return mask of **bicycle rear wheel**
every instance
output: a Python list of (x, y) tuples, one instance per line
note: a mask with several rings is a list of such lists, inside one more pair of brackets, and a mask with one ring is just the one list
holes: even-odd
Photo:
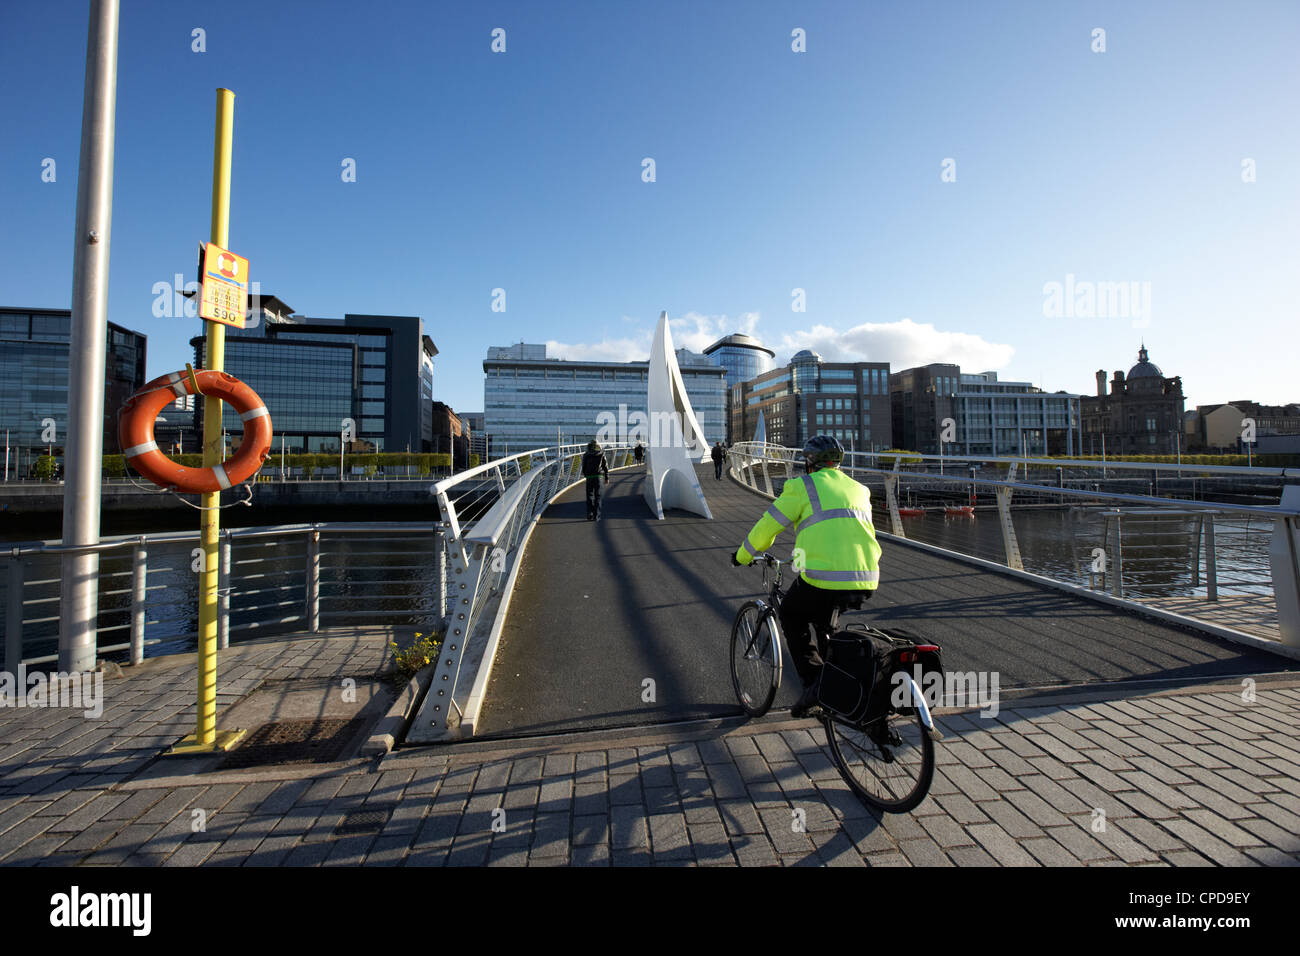
[(780, 684), (782, 667), (779, 626), (772, 608), (758, 601), (750, 601), (741, 607), (733, 624), (731, 639), (731, 672), (735, 695), (748, 716), (761, 716), (770, 708)]
[(932, 781), (935, 761), (933, 743), (917, 710), (906, 715), (892, 712), (866, 727), (846, 723), (829, 716), (823, 717), (833, 761), (852, 790), (866, 804), (888, 812), (908, 812), (924, 801)]

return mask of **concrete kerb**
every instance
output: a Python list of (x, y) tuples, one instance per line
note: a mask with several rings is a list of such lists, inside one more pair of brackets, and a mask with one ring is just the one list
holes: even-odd
[[(878, 537), (977, 566), (981, 568), (1053, 588), (1080, 597), (1119, 608), (1138, 615), (1196, 630), (1213, 637), (1300, 661), (1300, 648), (1294, 647), (1174, 612), (1150, 606), (1026, 571), (1013, 569), (1001, 564), (877, 530)], [(776, 496), (768, 495), (747, 483), (737, 474), (741, 469), (731, 469), (732, 476), (743, 488), (760, 497), (774, 501)]]
[(359, 752), (362, 756), (382, 756), (388, 753), (403, 739), (433, 679), (437, 666), (436, 661), (423, 668), (414, 675), (375, 727)]
[[(546, 508), (533, 519), (522, 537), (512, 566), (504, 586), (470, 694), (466, 701), (459, 726), (459, 737), (473, 737), (478, 714), (483, 704), (495, 660), (496, 652), (512, 598), (516, 581), (531, 536)], [(558, 490), (547, 502), (547, 508), (570, 489), (583, 482), (581, 478)], [(610, 470), (615, 472), (641, 467), (635, 463)]]

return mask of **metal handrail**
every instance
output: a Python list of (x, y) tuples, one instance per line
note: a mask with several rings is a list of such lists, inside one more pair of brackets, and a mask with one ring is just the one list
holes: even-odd
[(1264, 467), (1167, 462), (1147, 463), (1085, 457), (1041, 458), (1018, 456), (989, 456), (935, 455), (902, 451), (892, 452), (868, 452), (859, 450), (845, 453), (846, 458), (861, 456), (877, 459), (919, 459), (923, 462), (947, 463), (952, 462), (987, 463), (997, 467), (1004, 467), (1014, 462), (1024, 466), (1032, 465), (1055, 468), (1088, 468), (1145, 471), (1173, 471), (1181, 475), (1182, 471), (1208, 472), (1227, 475), (1300, 478), (1300, 467)]
[[(912, 479), (921, 478), (967, 487), (974, 485), (983, 487), (1012, 489), (1021, 493), (1040, 493), (1053, 496), (1145, 504), (1163, 508), (1164, 503), (1186, 509), (1218, 513), (1227, 512), (1276, 517), (1296, 517), (1300, 511), (1278, 505), (1244, 505), (1155, 496), (1147, 496), (1055, 485), (1046, 485), (1023, 481), (1010, 481), (961, 475), (950, 475), (931, 472), (905, 472), (850, 463), (853, 472), (866, 472), (884, 477), (896, 475)], [(785, 465), (799, 460), (766, 454), (774, 448), (793, 454), (798, 450), (756, 443), (736, 443), (729, 452), (751, 459), (743, 466), (749, 468), (755, 463), (768, 462)], [(1001, 459), (980, 459), (1005, 466), (1044, 461), (1039, 459), (1005, 458)], [(890, 458), (917, 457), (875, 453), (875, 457)], [(1241, 472), (1259, 474), (1263, 469), (1242, 469)], [(756, 455), (748, 449), (756, 445), (764, 451)], [(846, 461), (852, 455), (870, 455), (874, 453), (846, 453)], [(1300, 477), (1300, 470), (1290, 469), (1294, 476)], [(1148, 470), (1155, 466), (1139, 466)], [(1279, 474), (1285, 473), (1286, 469), (1278, 469)], [(938, 456), (927, 456), (937, 461)], [(955, 460), (945, 456), (944, 461)]]
[[(894, 459), (893, 469), (865, 466), (846, 459), (841, 467), (855, 478), (882, 482), (892, 535), (908, 538), (899, 510), (899, 482), (926, 483), (937, 496), (943, 496), (945, 484), (962, 490), (979, 488), (994, 491), (1002, 533), (1002, 555), (996, 561), (1017, 572), (1024, 570), (1010, 508), (1012, 494), (1050, 499), (1076, 508), (1083, 503), (1098, 505), (1101, 519), (1102, 588), (1118, 598), (1124, 598), (1124, 554), (1129, 553), (1129, 570), (1161, 553), (1163, 541), (1179, 541), (1189, 547), (1191, 588), (1201, 587), (1200, 557), (1204, 553), (1204, 600), (1218, 601), (1220, 585), (1241, 586), (1250, 594), (1273, 594), (1276, 576), (1297, 577), (1296, 569), (1284, 561), (1280, 569), (1276, 557), (1258, 536), (1298, 523), (1300, 508), (1284, 505), (1249, 505), (1134, 494), (1017, 480), (1016, 470), (1025, 463), (1043, 460), (1012, 458), (996, 460), (1007, 468), (1005, 478), (954, 475), (900, 470), (901, 459), (916, 456), (875, 454), (875, 458)], [(787, 480), (795, 475), (793, 464), (801, 455), (794, 449), (755, 442), (736, 443), (728, 453), (731, 476), (758, 493), (776, 497), (771, 465), (784, 469)], [(1170, 518), (1192, 522), (1189, 531), (1154, 533), (1158, 541), (1124, 542), (1124, 526), (1136, 520), (1140, 535), (1147, 536), (1150, 523)], [(1236, 555), (1235, 577), (1226, 580), (1217, 566), (1223, 555)], [(1219, 527), (1219, 538), (1240, 538), (1240, 543), (1216, 545), (1216, 518), (1227, 518), (1230, 524)], [(1087, 589), (1097, 588), (1098, 570), (1082, 571)], [(1135, 591), (1168, 585), (1167, 579), (1144, 585), (1139, 570)], [(1232, 531), (1232, 521), (1245, 521), (1244, 529)], [(1124, 504), (1141, 506), (1136, 509), (1122, 510)], [(1062, 577), (1059, 567), (1048, 577)]]

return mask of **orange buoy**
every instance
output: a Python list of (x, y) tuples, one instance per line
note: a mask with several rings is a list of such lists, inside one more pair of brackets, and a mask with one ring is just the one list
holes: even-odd
[(200, 394), (210, 395), (230, 404), (240, 416), (244, 431), (239, 450), (232, 458), (212, 468), (191, 468), (176, 463), (160, 451), (155, 440), (154, 427), (157, 416), (170, 402), (194, 392), (190, 376), (185, 372), (174, 372), (156, 378), (127, 400), (120, 412), (118, 434), (124, 456), (135, 470), (155, 484), (191, 493), (216, 492), (243, 483), (255, 474), (268, 456), (272, 441), (272, 427), (269, 411), (253, 389), (233, 376), (210, 370), (194, 371)]

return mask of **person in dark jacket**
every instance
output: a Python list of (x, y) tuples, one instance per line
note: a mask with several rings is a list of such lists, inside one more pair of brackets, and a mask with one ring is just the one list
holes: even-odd
[(639, 441), (634, 449), (634, 455), (635, 461), (638, 466), (642, 465), (644, 461), (644, 447)]
[(582, 459), (582, 472), (586, 480), (587, 520), (596, 520), (600, 506), (600, 485), (602, 473), (606, 487), (608, 485), (609, 471), (606, 458), (599, 444), (593, 439), (587, 444), (587, 450)]
[(712, 459), (715, 466), (715, 479), (722, 480), (723, 465), (725, 458), (725, 452), (720, 441), (714, 445), (711, 453)]

